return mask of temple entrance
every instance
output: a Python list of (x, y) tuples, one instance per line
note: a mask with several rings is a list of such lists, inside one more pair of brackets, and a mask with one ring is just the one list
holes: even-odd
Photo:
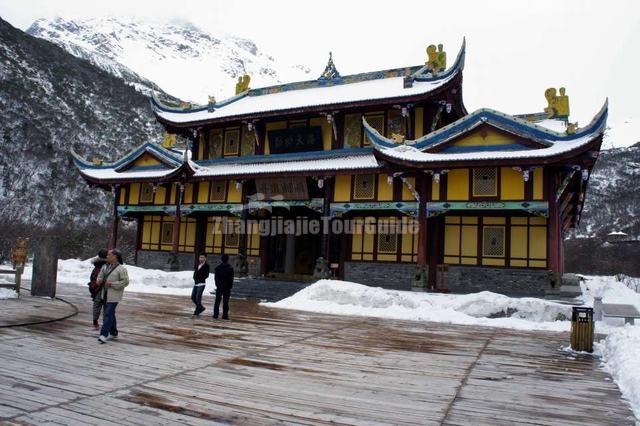
[[(321, 256), (322, 235), (320, 233), (312, 234), (303, 232), (298, 235), (279, 232), (274, 235), (267, 236), (268, 241), (266, 254), (267, 260), (267, 276), (279, 278), (284, 278), (297, 279), (312, 275), (314, 271), (316, 259)], [(271, 220), (286, 219), (285, 217), (275, 217)]]

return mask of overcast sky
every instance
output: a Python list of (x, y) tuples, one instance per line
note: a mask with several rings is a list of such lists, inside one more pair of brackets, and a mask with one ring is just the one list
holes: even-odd
[(611, 141), (615, 146), (640, 140), (640, 86), (636, 80), (640, 75), (640, 1), (452, 1), (443, 2), (417, 1), (255, 1), (137, 0), (98, 2), (74, 0), (0, 0), (0, 16), (19, 28), (25, 29), (36, 19), (60, 16), (64, 18), (131, 15), (161, 20), (183, 18), (212, 33), (223, 32), (251, 39), (263, 50), (279, 60), (306, 65), (318, 76), (325, 66), (328, 52), (332, 51), (337, 68), (343, 74), (419, 64), (425, 61), (425, 47), (430, 44), (444, 43), (451, 64), (465, 35), (467, 40), (467, 59), (465, 67), (463, 93), (468, 111), (487, 106), (511, 114), (540, 111), (546, 106), (544, 91), (547, 87), (566, 87), (571, 103), (571, 120), (584, 125), (593, 117), (608, 96), (610, 101), (610, 124), (624, 141)]

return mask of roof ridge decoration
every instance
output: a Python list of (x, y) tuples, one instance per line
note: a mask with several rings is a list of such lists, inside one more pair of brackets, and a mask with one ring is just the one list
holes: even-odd
[(446, 53), (442, 49), (442, 44), (438, 44), (439, 51), (435, 51), (435, 45), (430, 45), (427, 49), (428, 60), (426, 64), (404, 79), (404, 88), (413, 87), (414, 81), (424, 82), (433, 81), (444, 78), (459, 70), (463, 70), (466, 56), (466, 37), (463, 37), (462, 45), (453, 64), (449, 69), (445, 71), (446, 65)]
[(548, 147), (556, 142), (571, 141), (592, 133), (596, 134), (604, 131), (608, 109), (608, 98), (603, 106), (588, 125), (571, 133), (560, 133), (532, 123), (522, 118), (509, 115), (490, 109), (480, 109), (450, 124), (414, 140), (406, 140), (402, 143), (398, 143), (393, 139), (382, 136), (379, 132), (369, 125), (363, 115), (363, 125), (367, 136), (377, 150), (402, 146), (410, 147), (422, 151), (441, 145), (485, 123), (504, 131), (519, 136), (528, 138)]
[(319, 80), (340, 80), (341, 78), (340, 74), (334, 64), (332, 57), (332, 52), (329, 52), (329, 59), (324, 71), (318, 79)]
[[(193, 105), (188, 110), (168, 104), (159, 99), (156, 93), (152, 92), (151, 102), (153, 111), (190, 114), (205, 111), (211, 112), (229, 105), (247, 96), (251, 97), (304, 89), (334, 86), (390, 78), (405, 77), (405, 87), (412, 87), (414, 81), (425, 82), (433, 82), (446, 79), (454, 74), (463, 70), (467, 40), (463, 38), (462, 46), (452, 66), (448, 69), (434, 76), (426, 65), (421, 65), (374, 71), (343, 76), (338, 73), (337, 78), (327, 79), (320, 78), (315, 80), (288, 83), (260, 88), (250, 89), (237, 95), (222, 101), (216, 101), (212, 104), (202, 105)], [(327, 68), (333, 63), (331, 55)], [(410, 82), (410, 86), (407, 86), (407, 78)]]

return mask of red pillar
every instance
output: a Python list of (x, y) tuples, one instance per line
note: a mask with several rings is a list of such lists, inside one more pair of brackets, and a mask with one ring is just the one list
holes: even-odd
[(176, 214), (173, 227), (172, 253), (177, 255), (179, 246), (179, 236), (181, 217), (180, 207), (183, 193), (184, 189), (184, 185), (179, 182), (178, 187), (176, 205)]
[(427, 245), (427, 219), (426, 215), (427, 191), (427, 177), (423, 174), (418, 174), (416, 181), (419, 195), (419, 201), (418, 206), (419, 210), (418, 215), (418, 224), (419, 228), (418, 233), (418, 250), (417, 257), (418, 265), (422, 270), (427, 264), (427, 257), (426, 253)]
[(561, 233), (560, 214), (558, 206), (559, 200), (556, 199), (557, 183), (558, 177), (555, 171), (549, 170), (546, 177), (548, 182), (547, 187), (548, 191), (549, 209), (548, 232), (548, 268), (555, 273), (560, 273), (560, 239)]
[(119, 200), (120, 194), (120, 186), (115, 184), (114, 190), (113, 213), (111, 233), (111, 236), (109, 244), (109, 249), (116, 248), (118, 233), (119, 220), (117, 208)]

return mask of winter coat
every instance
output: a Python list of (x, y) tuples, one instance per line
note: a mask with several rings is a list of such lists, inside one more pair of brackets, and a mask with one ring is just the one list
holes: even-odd
[(90, 276), (90, 280), (88, 284), (90, 293), (92, 298), (95, 302), (97, 296), (101, 293), (102, 287), (97, 281), (100, 271), (103, 265), (107, 263), (105, 259), (100, 258), (96, 256), (90, 260), (94, 266)]
[(196, 266), (196, 269), (194, 270), (193, 277), (195, 284), (204, 283), (205, 283), (210, 273), (210, 269), (209, 264), (205, 262), (202, 266), (203, 267), (198, 267), (201, 265)]
[(214, 276), (216, 288), (222, 290), (230, 290), (233, 285), (234, 274), (234, 270), (232, 266), (228, 263), (221, 263), (215, 268), (214, 272), (215, 276)]
[(111, 287), (107, 288), (106, 285), (103, 285), (103, 291), (100, 299), (104, 301), (104, 295), (106, 292), (106, 303), (119, 302), (122, 300), (124, 289), (129, 284), (129, 280), (127, 270), (123, 265), (119, 264), (110, 272), (105, 280), (104, 278), (111, 269), (112, 265), (106, 263), (100, 271), (98, 278), (98, 283), (104, 284), (106, 282), (111, 282)]

